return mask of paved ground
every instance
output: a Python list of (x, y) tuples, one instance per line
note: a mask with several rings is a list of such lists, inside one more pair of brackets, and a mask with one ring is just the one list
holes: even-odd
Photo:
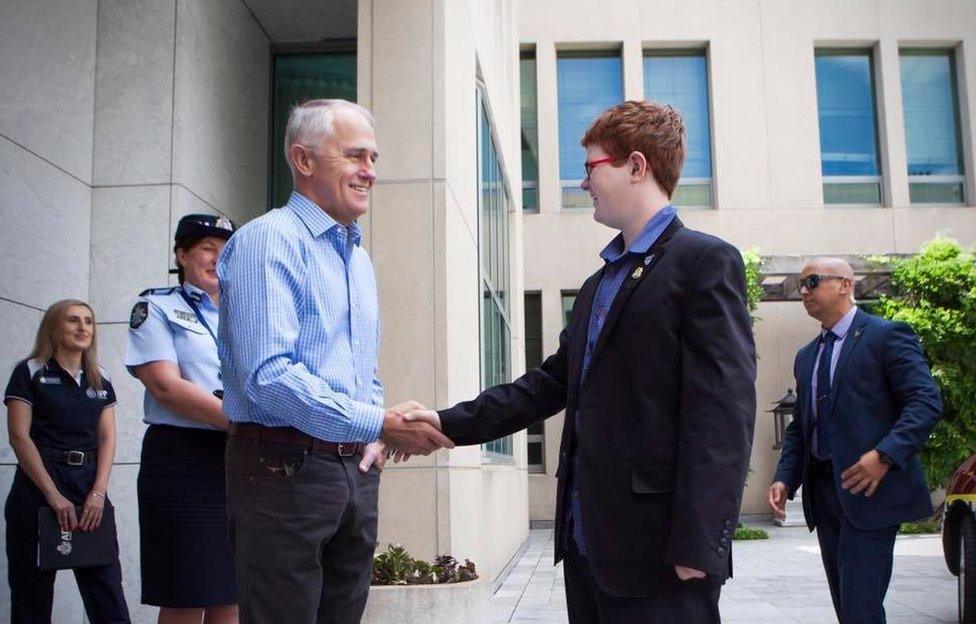
[[(724, 624), (828, 624), (836, 622), (821, 565), (816, 538), (804, 528), (782, 528), (763, 526), (770, 534), (770, 540), (734, 543), (734, 577), (723, 589), (721, 607)], [(956, 580), (945, 568), (939, 536), (902, 536), (896, 543), (894, 574), (885, 604), (890, 624), (932, 624), (956, 622)], [(552, 567), (553, 546), (551, 530), (535, 530), (531, 532), (528, 548), (492, 600), (492, 624), (558, 624), (567, 622), (562, 566)]]

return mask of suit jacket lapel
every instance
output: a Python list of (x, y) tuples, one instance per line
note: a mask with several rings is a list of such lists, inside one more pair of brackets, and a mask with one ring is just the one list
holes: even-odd
[(630, 268), (630, 272), (624, 281), (615, 297), (604, 323), (590, 359), (590, 366), (592, 366), (605, 343), (629, 297), (639, 284), (651, 271), (665, 252), (664, 245), (683, 225), (676, 216), (647, 252), (640, 255)]
[(801, 422), (806, 440), (813, 427), (814, 415), (811, 400), (812, 384), (812, 375), (817, 353), (818, 339), (814, 340), (804, 347), (800, 362), (797, 393), (798, 405), (797, 409), (799, 413), (805, 416)]
[(847, 335), (844, 340), (835, 370), (832, 377), (831, 388), (828, 406), (827, 415), (832, 415), (837, 395), (837, 391), (843, 378), (842, 374), (850, 357), (852, 352), (864, 331), (864, 327), (868, 322), (862, 311), (857, 311)]
[(588, 326), (597, 287), (604, 273), (605, 266), (591, 276), (579, 290), (574, 308), (576, 312), (571, 321), (570, 336), (571, 341), (570, 358), (570, 386), (572, 390), (578, 388), (587, 341)]

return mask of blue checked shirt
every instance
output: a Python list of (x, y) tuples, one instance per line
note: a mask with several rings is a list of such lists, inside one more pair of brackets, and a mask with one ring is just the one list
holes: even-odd
[(233, 235), (224, 248), (217, 265), (221, 291), (218, 341), (224, 391), (223, 410), (231, 422), (250, 422), (272, 427), (292, 426), (319, 439), (335, 442), (374, 442), (379, 436), (383, 421), (383, 388), (376, 375), (379, 341), (379, 316), (375, 278), (370, 258), (361, 247), (359, 225), (342, 226), (300, 193), (292, 193), (287, 205), (250, 222)]

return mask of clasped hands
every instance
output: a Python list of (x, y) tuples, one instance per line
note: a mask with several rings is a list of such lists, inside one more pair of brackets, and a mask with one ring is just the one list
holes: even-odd
[(408, 401), (388, 409), (384, 415), (384, 420), (379, 440), (366, 446), (359, 467), (362, 472), (366, 472), (375, 464), (380, 471), (391, 457), (396, 463), (407, 460), (413, 455), (427, 455), (442, 448), (454, 448), (454, 443), (441, 433), (440, 419), (436, 411), (428, 410), (417, 401)]

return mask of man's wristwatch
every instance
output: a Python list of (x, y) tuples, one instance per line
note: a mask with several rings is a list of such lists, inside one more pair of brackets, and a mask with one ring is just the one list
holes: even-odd
[(894, 466), (895, 464), (892, 458), (883, 452), (879, 450), (875, 449), (879, 456), (881, 462), (885, 464), (890, 467)]

